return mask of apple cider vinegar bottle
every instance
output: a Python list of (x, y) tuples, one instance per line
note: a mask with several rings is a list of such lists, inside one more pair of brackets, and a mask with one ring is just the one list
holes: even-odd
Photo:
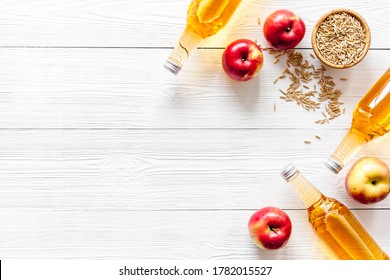
[(192, 0), (187, 11), (187, 24), (176, 46), (168, 59), (164, 65), (165, 68), (176, 74), (182, 69), (183, 64), (186, 60), (191, 52), (197, 47), (202, 40), (219, 32), (228, 22), (238, 6), (241, 2), (241, 0)]
[(373, 139), (387, 134), (390, 130), (390, 67), (369, 90), (356, 106), (353, 112), (353, 117), (351, 127), (335, 151), (325, 163), (326, 166), (336, 174), (340, 172), (346, 163), (353, 155), (357, 153), (364, 144)]
[(325, 196), (316, 188), (303, 177), (294, 165), (290, 164), (281, 171), (281, 176), (294, 187), (296, 193), (307, 210), (309, 222), (314, 230), (326, 246), (334, 255), (337, 259), (348, 260), (390, 260), (389, 256), (383, 251), (351, 212), (347, 207), (335, 199)]

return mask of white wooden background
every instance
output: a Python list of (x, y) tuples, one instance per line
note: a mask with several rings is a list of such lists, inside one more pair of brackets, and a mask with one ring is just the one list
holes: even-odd
[[(307, 222), (306, 212), (289, 186), (279, 175), (280, 169), (290, 162), (295, 163), (305, 176), (325, 194), (336, 198), (348, 205), (384, 250), (390, 253), (390, 198), (377, 204), (366, 206), (353, 201), (343, 188), (346, 172), (354, 160), (364, 155), (378, 156), (390, 164), (390, 135), (369, 143), (339, 175), (334, 175), (323, 166), (323, 162), (333, 151), (349, 127), (352, 109), (365, 92), (390, 65), (390, 2), (385, 0), (341, 1), (244, 0), (231, 21), (221, 33), (209, 39), (192, 55), (179, 76), (174, 77), (162, 67), (183, 29), (189, 0), (117, 0), (0, 0), (0, 257), (56, 258), (197, 259), (327, 259), (326, 255), (318, 245), (318, 240)], [(327, 125), (314, 124), (322, 114), (309, 112), (280, 99), (278, 90), (283, 84), (274, 85), (273, 81), (284, 69), (283, 63), (273, 64), (274, 58), (265, 52), (265, 66), (255, 79), (246, 83), (237, 83), (228, 79), (222, 70), (220, 61), (224, 46), (238, 38), (251, 39), (266, 47), (258, 17), (263, 21), (273, 11), (280, 8), (291, 9), (303, 18), (307, 27), (307, 34), (297, 49), (308, 59), (311, 52), (310, 35), (315, 21), (329, 9), (347, 7), (363, 15), (371, 28), (372, 42), (369, 53), (359, 65), (347, 70), (328, 70), (343, 93), (340, 101), (345, 102), (346, 113)], [(287, 247), (273, 252), (260, 251), (251, 241), (247, 232), (247, 221), (254, 211), (269, 204), (284, 209), (293, 221), (293, 232)], [(340, 81), (341, 76), (349, 81)]]

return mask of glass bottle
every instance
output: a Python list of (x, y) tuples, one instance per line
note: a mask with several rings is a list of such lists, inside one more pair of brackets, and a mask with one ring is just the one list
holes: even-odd
[(281, 171), (281, 176), (294, 187), (296, 193), (307, 210), (309, 223), (326, 246), (330, 249), (338, 259), (351, 260), (390, 260), (389, 256), (383, 251), (347, 207), (337, 200), (324, 195), (301, 175), (297, 168), (294, 165), (290, 164)]
[(192, 0), (187, 11), (187, 24), (178, 42), (170, 56), (164, 65), (164, 67), (176, 75), (182, 68), (183, 64), (191, 53), (199, 44), (202, 40), (215, 34), (221, 30), (228, 22), (236, 9), (241, 2), (241, 0)]
[(348, 160), (360, 150), (363, 145), (374, 138), (382, 136), (390, 131), (390, 67), (386, 71), (368, 91), (354, 109), (352, 122), (349, 130), (337, 148), (325, 163), (326, 166), (336, 174), (340, 172)]

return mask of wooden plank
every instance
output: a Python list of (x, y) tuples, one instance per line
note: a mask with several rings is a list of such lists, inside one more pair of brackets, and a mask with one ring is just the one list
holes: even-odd
[[(354, 209), (390, 208), (390, 198), (373, 205), (363, 205), (353, 201), (344, 190), (344, 179), (352, 163), (358, 158), (365, 155), (378, 156), (390, 165), (390, 134), (370, 143), (346, 165), (345, 169), (337, 177), (324, 167), (323, 163), (336, 147), (345, 131), (322, 131), (320, 140), (314, 138), (318, 131), (292, 129), (264, 130), (260, 129), (216, 130), (37, 130), (0, 130), (0, 209), (32, 209), (93, 211), (108, 210), (192, 210), (213, 209), (232, 210), (253, 209), (270, 204), (283, 208), (302, 209), (302, 205), (288, 184), (279, 175), (282, 167), (293, 162), (311, 182), (327, 195), (338, 199)], [(312, 144), (304, 144), (305, 139), (312, 139)]]
[[(186, 11), (190, 1), (165, 0), (167, 1), (147, 0), (115, 1), (93, 0), (89, 1), (65, 0), (16, 0), (12, 1), (1, 1), (0, 5), (2, 26), (0, 41), (0, 46), (42, 46), (139, 47), (174, 47), (185, 25)], [(312, 29), (316, 21), (329, 10), (340, 7), (339, 0), (330, 0), (320, 5), (313, 5), (313, 1), (296, 1), (282, 0), (273, 2), (269, 1), (244, 0), (227, 26), (220, 34), (206, 41), (201, 45), (211, 47), (225, 47), (231, 40), (243, 37), (259, 41), (263, 45), (267, 44), (262, 34), (262, 25), (258, 26), (258, 16), (263, 22), (270, 13), (278, 9), (287, 8), (295, 12), (305, 20), (307, 31), (305, 38), (299, 47), (311, 47), (310, 38)], [(382, 39), (389, 37), (387, 16), (390, 12), (390, 2), (384, 1), (374, 4), (370, 1), (344, 1), (342, 6), (356, 11), (364, 16), (370, 27), (372, 34), (372, 48), (388, 48), (387, 41)]]
[[(308, 224), (305, 210), (286, 210), (293, 223), (293, 230), (290, 240), (284, 248), (274, 251), (264, 251), (256, 247), (250, 239), (247, 230), (247, 222), (255, 209), (242, 211), (133, 211), (107, 211), (103, 209), (96, 211), (53, 211), (45, 209), (38, 210), (0, 209), (0, 217), (2, 224), (0, 231), (0, 244), (3, 258), (51, 258), (126, 259), (216, 259), (220, 260), (229, 259), (302, 259), (328, 259), (329, 255), (320, 244), (319, 240)], [(390, 227), (388, 220), (390, 210), (374, 211), (355, 210), (354, 213), (386, 253), (390, 253), (390, 245), (388, 234)]]
[[(390, 254), (389, 229), (390, 198), (373, 205), (363, 205), (351, 200), (344, 188), (344, 180), (349, 167), (360, 156), (369, 155), (378, 156), (390, 165), (390, 134), (369, 143), (353, 158), (338, 176), (323, 168), (323, 162), (336, 147), (349, 126), (352, 109), (363, 94), (389, 65), (388, 22), (390, 3), (386, 1), (344, 1), (343, 5), (362, 14), (369, 23), (372, 33), (371, 51), (360, 65), (344, 71), (328, 70), (344, 93), (341, 100), (345, 103), (346, 113), (329, 125), (321, 126), (313, 123), (322, 115), (307, 112), (295, 105), (280, 100), (278, 89), (288, 85), (272, 83), (284, 70), (284, 64), (275, 64), (272, 56), (265, 54), (265, 65), (257, 78), (247, 83), (234, 83), (227, 78), (219, 65), (224, 47), (234, 39), (244, 37), (255, 40), (262, 46), (267, 46), (258, 23), (274, 10), (287, 7), (303, 17), (307, 26), (307, 35), (299, 47), (306, 58), (310, 58), (310, 34), (316, 20), (328, 10), (339, 7), (339, 1), (332, 0), (316, 5), (309, 1), (245, 1), (224, 31), (212, 38), (207, 39), (191, 57), (178, 77), (172, 77), (162, 67), (184, 27), (186, 10), (190, 1), (139, 1), (14, 0), (0, 2), (2, 28), (0, 32), (0, 248), (2, 257), (52, 258), (201, 259), (322, 259), (327, 258), (308, 224), (305, 211), (290, 187), (279, 175), (281, 168), (290, 162), (295, 163), (305, 176), (325, 194), (336, 198), (349, 206), (383, 248)], [(256, 208), (272, 205), (285, 209), (293, 220), (294, 233), (287, 247), (274, 252), (260, 251), (249, 239), (246, 223)]]
[[(178, 77), (174, 77), (161, 66), (169, 54), (169, 50), (131, 49), (0, 49), (1, 62), (0, 71), (0, 128), (305, 128), (320, 129), (315, 121), (323, 118), (321, 113), (324, 109), (314, 112), (308, 112), (295, 104), (281, 100), (279, 89), (287, 89), (289, 82), (285, 79), (273, 84), (286, 68), (283, 58), (277, 65), (273, 63), (274, 57), (266, 52), (264, 67), (256, 78), (249, 82), (241, 83), (230, 80), (222, 70), (221, 61), (222, 50), (200, 50), (192, 56)], [(360, 64), (353, 68), (340, 71), (328, 69), (327, 74), (333, 76), (337, 87), (343, 91), (340, 101), (345, 102), (346, 113), (325, 127), (343, 129), (349, 125), (352, 111), (356, 103), (385, 70), (390, 61), (388, 51), (372, 50)], [(305, 58), (319, 67), (319, 60), (310, 60), (310, 51), (301, 51)], [(342, 82), (340, 78), (349, 78)]]

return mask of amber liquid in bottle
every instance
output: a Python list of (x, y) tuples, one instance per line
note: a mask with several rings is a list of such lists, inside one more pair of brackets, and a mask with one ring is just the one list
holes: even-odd
[(281, 173), (282, 177), (291, 184), (304, 205), (307, 209), (309, 222), (314, 230), (322, 241), (333, 254), (335, 258), (345, 260), (390, 260), (389, 256), (384, 252), (352, 213), (345, 205), (335, 199), (324, 196), (323, 194), (305, 179), (293, 165), (288, 165)]
[(334, 172), (337, 173), (343, 168), (345, 164), (353, 155), (357, 153), (364, 144), (373, 139), (387, 134), (390, 130), (390, 68), (389, 68), (369, 90), (356, 106), (353, 112), (353, 117), (351, 127), (336, 150), (327, 161), (325, 165)]
[(187, 23), (185, 29), (180, 38), (178, 43), (165, 64), (165, 68), (176, 74), (180, 71), (184, 63), (190, 54), (199, 44), (202, 40), (217, 33), (226, 25), (241, 2), (241, 0), (193, 0), (190, 4), (187, 13)]

